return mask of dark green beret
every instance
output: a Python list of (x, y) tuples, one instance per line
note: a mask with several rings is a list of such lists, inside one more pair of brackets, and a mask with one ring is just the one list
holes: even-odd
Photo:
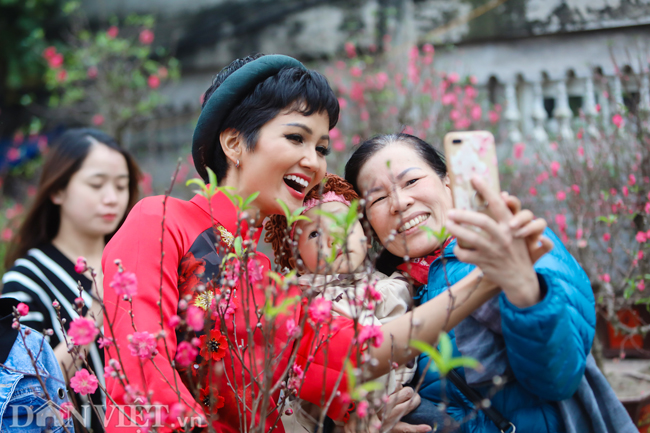
[(202, 110), (193, 134), (192, 153), (195, 167), (200, 176), (207, 182), (208, 178), (206, 168), (215, 154), (215, 146), (219, 146), (218, 134), (224, 120), (243, 99), (254, 90), (257, 85), (285, 68), (295, 68), (306, 69), (302, 63), (291, 57), (283, 55), (266, 55), (244, 65), (229, 75), (210, 97)]

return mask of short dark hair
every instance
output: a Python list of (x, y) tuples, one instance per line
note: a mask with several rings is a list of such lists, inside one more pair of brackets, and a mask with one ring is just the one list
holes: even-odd
[(425, 160), (438, 176), (442, 179), (447, 175), (447, 168), (442, 155), (431, 145), (418, 137), (404, 133), (397, 133), (393, 134), (385, 134), (375, 136), (363, 142), (353, 153), (346, 164), (345, 169), (345, 178), (354, 188), (361, 197), (361, 193), (358, 186), (358, 177), (360, 171), (368, 160), (375, 154), (382, 149), (393, 144), (401, 143), (409, 145), (414, 149), (419, 156)]
[[(360, 171), (370, 158), (382, 149), (393, 144), (402, 143), (411, 146), (418, 155), (425, 160), (428, 164), (441, 179), (444, 179), (447, 174), (447, 168), (442, 155), (432, 145), (417, 137), (409, 134), (401, 133), (391, 134), (377, 135), (363, 142), (354, 152), (346, 164), (345, 169), (345, 178), (354, 188), (357, 193), (362, 196), (358, 183), (358, 177)], [(388, 275), (392, 274), (401, 263), (403, 263), (403, 258), (397, 257), (384, 248), (379, 255), (376, 261), (375, 265), (378, 270)]]
[[(140, 176), (140, 170), (135, 160), (126, 150), (119, 146), (115, 139), (102, 131), (92, 128), (75, 128), (67, 131), (59, 137), (53, 145), (48, 149), (43, 166), (36, 195), (32, 204), (18, 232), (17, 240), (13, 245), (5, 258), (5, 267), (10, 268), (15, 260), (25, 256), (29, 249), (51, 242), (58, 233), (61, 219), (60, 212), (60, 206), (53, 203), (50, 197), (57, 192), (66, 188), (71, 178), (81, 167), (89, 153), (92, 146), (98, 142), (123, 155), (126, 161), (129, 174), (129, 199), (126, 211), (116, 230), (121, 226), (128, 214), (139, 198), (138, 192)], [(109, 242), (114, 232), (105, 236), (105, 242)]]
[[(233, 129), (239, 132), (245, 141), (247, 150), (253, 151), (257, 143), (259, 131), (265, 124), (274, 118), (284, 109), (309, 116), (315, 113), (327, 113), (329, 120), (329, 129), (334, 128), (339, 118), (339, 106), (338, 101), (326, 78), (316, 71), (297, 68), (286, 68), (263, 81), (233, 109), (225, 119), (215, 137), (214, 146), (206, 146), (213, 154), (203, 156), (207, 166), (215, 172), (218, 182), (225, 178), (228, 168), (228, 161), (219, 142), (220, 133), (228, 129)], [(244, 65), (263, 56), (263, 54), (257, 54), (241, 59), (237, 59), (218, 73), (204, 96), (203, 107), (217, 88), (235, 71)]]

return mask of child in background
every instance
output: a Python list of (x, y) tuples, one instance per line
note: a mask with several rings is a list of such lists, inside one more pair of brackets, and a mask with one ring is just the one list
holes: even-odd
[[(332, 302), (332, 313), (354, 319), (363, 327), (380, 326), (406, 313), (413, 300), (406, 278), (397, 272), (389, 277), (377, 271), (368, 272), (364, 266), (370, 244), (364, 233), (361, 223), (357, 220), (348, 234), (345, 247), (335, 245), (336, 230), (344, 230), (334, 226), (334, 222), (329, 217), (319, 214), (318, 210), (335, 215), (347, 214), (352, 201), (359, 198), (351, 185), (339, 176), (327, 174), (322, 191), (315, 188), (306, 195), (303, 213), (310, 221), (302, 220), (295, 223), (291, 229), (290, 239), (296, 242), (300, 256), (298, 260), (292, 258), (285, 237), (286, 219), (281, 216), (273, 216), (266, 226), (267, 234), (265, 240), (272, 243), (277, 263), (284, 267), (297, 270), (300, 275), (299, 281), (302, 289), (315, 291), (317, 296)], [(299, 399), (291, 403), (297, 422), (309, 432), (314, 432), (320, 413), (319, 407)], [(378, 379), (384, 384), (389, 395), (399, 386), (410, 381), (414, 373), (414, 366), (399, 368)], [(337, 249), (334, 261), (328, 264), (326, 258), (331, 257), (333, 247)]]

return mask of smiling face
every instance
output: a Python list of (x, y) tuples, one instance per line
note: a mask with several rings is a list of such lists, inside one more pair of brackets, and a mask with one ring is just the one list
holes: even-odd
[(239, 195), (246, 197), (255, 192), (261, 193), (252, 205), (259, 211), (260, 221), (268, 215), (284, 213), (276, 199), (280, 199), (293, 211), (301, 206), (307, 192), (319, 183), (323, 179), (326, 169), (325, 157), (329, 152), (329, 119), (327, 113), (315, 113), (307, 117), (297, 112), (280, 113), (260, 129), (256, 146), (252, 151), (244, 150), (240, 156), (240, 168), (230, 167), (228, 175), (229, 180), (231, 175), (230, 171), (236, 171), (235, 189)]
[[(444, 226), (447, 214), (452, 207), (452, 201), (448, 178), (441, 179), (425, 160), (418, 155), (414, 148), (407, 144), (395, 143), (385, 147), (369, 158), (360, 171), (357, 179), (361, 194), (366, 197), (366, 216), (379, 239), (389, 252), (399, 257), (408, 256), (412, 258), (423, 257), (435, 251), (439, 246), (438, 240), (425, 232), (421, 227), (427, 227), (437, 232)], [(389, 241), (390, 234), (395, 234), (395, 240)]]
[(125, 157), (120, 153), (96, 141), (91, 147), (79, 170), (72, 175), (66, 188), (56, 193), (51, 196), (52, 202), (60, 206), (61, 226), (75, 231), (90, 237), (104, 236), (115, 231), (125, 212), (129, 201), (129, 172)]
[(330, 257), (335, 237), (334, 230), (344, 230), (334, 226), (334, 221), (327, 217), (318, 214), (318, 209), (337, 215), (347, 214), (349, 208), (344, 203), (336, 202), (328, 202), (307, 211), (305, 214), (312, 222), (298, 221), (296, 229), (302, 230), (298, 240), (298, 250), (305, 267), (311, 273), (317, 272), (322, 273), (325, 268), (328, 274), (351, 273), (357, 270), (363, 263), (367, 254), (368, 244), (361, 223), (357, 220), (347, 238), (347, 244), (344, 252), (338, 245), (337, 257), (328, 268), (326, 258)]

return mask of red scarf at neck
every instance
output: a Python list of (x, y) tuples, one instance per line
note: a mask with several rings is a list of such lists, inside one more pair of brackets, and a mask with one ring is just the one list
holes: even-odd
[(445, 240), (442, 246), (431, 254), (425, 257), (413, 259), (409, 262), (400, 264), (397, 268), (399, 270), (410, 275), (413, 280), (419, 285), (423, 285), (427, 284), (430, 265), (438, 258), (439, 258), (445, 249), (454, 238), (450, 237)]

